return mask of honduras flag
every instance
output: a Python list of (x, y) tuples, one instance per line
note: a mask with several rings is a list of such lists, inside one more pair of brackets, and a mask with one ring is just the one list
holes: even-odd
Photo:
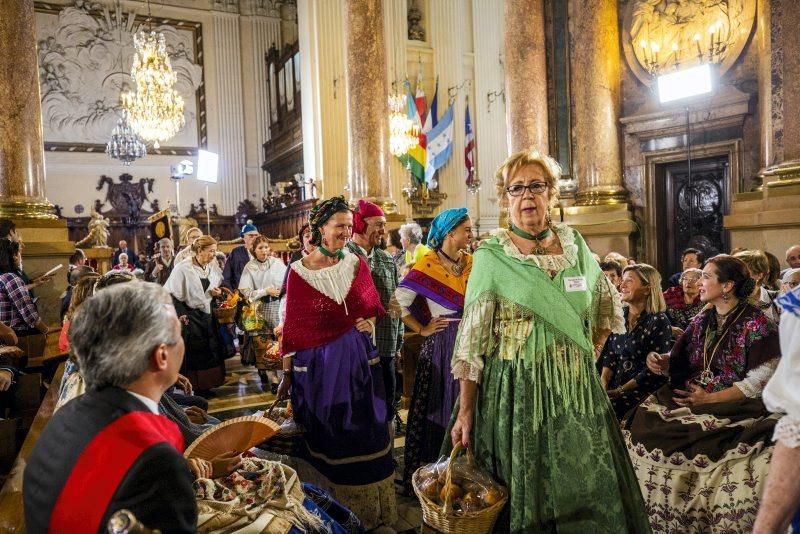
[(437, 170), (445, 165), (452, 154), (453, 146), (454, 124), (454, 116), (453, 105), (450, 105), (436, 125), (428, 132), (427, 139), (427, 149), (425, 173), (425, 182), (429, 184)]

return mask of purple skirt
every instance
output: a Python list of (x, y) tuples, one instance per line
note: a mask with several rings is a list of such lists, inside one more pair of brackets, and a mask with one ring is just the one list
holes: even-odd
[(332, 483), (342, 485), (364, 485), (386, 480), (393, 472), (392, 451), (380, 359), (370, 337), (353, 328), (336, 340), (316, 348), (298, 351), (293, 358), (293, 381), (291, 397), (295, 420), (305, 427), (305, 459)]
[(403, 480), (407, 491), (411, 492), (411, 476), (419, 467), (437, 460), (460, 388), (459, 381), (453, 378), (451, 367), (451, 360), (457, 334), (459, 322), (451, 322), (446, 329), (427, 338), (422, 344), (415, 374), (415, 380), (408, 417), (406, 443), (404, 453), (404, 467)]

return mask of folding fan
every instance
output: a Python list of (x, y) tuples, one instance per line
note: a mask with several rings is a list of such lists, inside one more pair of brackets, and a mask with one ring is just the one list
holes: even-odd
[(244, 452), (277, 434), (280, 430), (280, 425), (270, 419), (254, 416), (243, 416), (223, 422), (206, 431), (187, 447), (184, 453), (185, 458), (198, 458), (209, 460), (224, 453), (232, 451)]

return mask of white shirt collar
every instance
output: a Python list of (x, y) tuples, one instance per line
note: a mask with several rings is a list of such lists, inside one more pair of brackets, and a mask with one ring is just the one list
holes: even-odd
[(140, 394), (134, 392), (129, 390), (125, 390), (130, 394), (142, 402), (151, 412), (155, 414), (159, 414), (158, 403), (154, 401), (150, 398)]
[(369, 259), (371, 258), (374, 251), (375, 247), (372, 248), (369, 253), (364, 248), (359, 245), (354, 241), (352, 241), (355, 246), (362, 252), (365, 257)]

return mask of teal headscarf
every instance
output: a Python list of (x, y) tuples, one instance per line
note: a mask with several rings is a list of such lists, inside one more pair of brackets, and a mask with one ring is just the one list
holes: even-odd
[(451, 231), (468, 217), (468, 209), (463, 208), (453, 208), (445, 210), (435, 217), (431, 225), (428, 235), (427, 245), (436, 251), (442, 247), (444, 240), (447, 235)]

